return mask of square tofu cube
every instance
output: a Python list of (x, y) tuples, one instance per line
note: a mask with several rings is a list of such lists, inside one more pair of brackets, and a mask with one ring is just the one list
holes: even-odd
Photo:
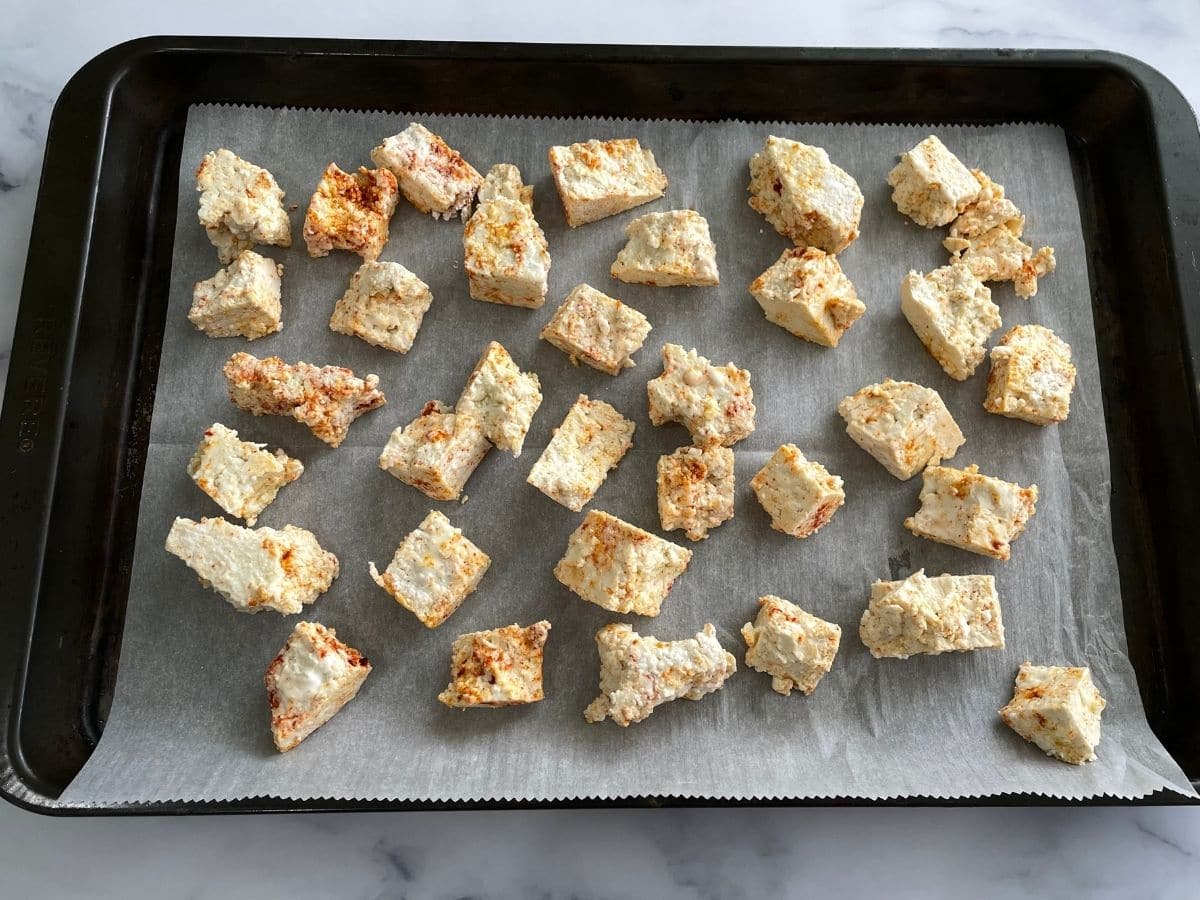
[(331, 162), (326, 169), (311, 199), (305, 220), (303, 235), (310, 257), (325, 257), (332, 250), (346, 250), (358, 254), (366, 261), (376, 260), (389, 239), (389, 223), (397, 204), (398, 192), (395, 176), (385, 169), (369, 170), (361, 166), (355, 175), (345, 172)]
[(875, 658), (892, 658), (905, 659), (913, 655), (937, 655), (942, 653), (1004, 647), (1004, 631), (994, 577), (989, 575), (956, 576), (946, 574), (929, 579), (920, 569), (904, 581), (876, 582), (872, 585), (869, 605), (860, 622), (860, 637)]
[(657, 500), (662, 529), (666, 531), (682, 529), (691, 541), (705, 540), (710, 530), (734, 517), (734, 453), (728, 448), (687, 446), (659, 458), (657, 465)]
[(610, 405), (580, 394), (528, 475), (527, 482), (556, 502), (577, 513), (590, 501), (611, 471), (631, 447), (635, 424)]
[(648, 214), (631, 221), (626, 228), (627, 244), (619, 253), (610, 270), (611, 275), (621, 281), (656, 286), (712, 286), (720, 283), (715, 254), (715, 248), (706, 219), (693, 210), (673, 210)]
[(649, 414), (652, 424), (658, 426), (671, 422), (682, 424), (690, 433), (696, 446), (730, 446), (747, 437), (754, 431), (755, 410), (750, 372), (738, 368), (732, 363), (722, 366), (714, 366), (694, 349), (686, 351), (679, 345), (667, 343), (662, 349), (663, 374), (647, 383)]
[(281, 331), (281, 286), (282, 266), (250, 250), (245, 250), (226, 268), (221, 270), (211, 278), (195, 284), (188, 319), (199, 330), (212, 338), (240, 336), (252, 340)]
[(610, 624), (597, 632), (596, 639), (600, 661), (600, 695), (584, 711), (586, 722), (597, 723), (609, 718), (622, 727), (645, 720), (658, 705), (682, 698), (696, 701), (721, 688), (728, 677), (736, 672), (736, 659), (720, 646), (712, 624), (707, 624), (692, 638), (674, 641), (661, 641), (651, 636), (638, 635), (628, 624)]
[(815, 533), (828, 522), (845, 501), (842, 478), (832, 475), (818, 462), (808, 460), (794, 444), (781, 445), (768, 461), (751, 480), (751, 486), (764, 509), (771, 517), (772, 528), (797, 538), (805, 538)]
[(779, 597), (768, 595), (759, 598), (759, 610), (754, 623), (746, 623), (740, 631), (748, 648), (744, 662), (752, 669), (772, 676), (772, 689), (787, 697), (794, 688), (809, 696), (831, 668), (840, 644), (841, 628), (806, 612), (796, 605)]
[(565, 146), (552, 146), (548, 153), (550, 168), (564, 208), (567, 223), (572, 228), (619, 213), (661, 197), (667, 186), (667, 178), (656, 163), (652, 151), (641, 147), (637, 139), (617, 139), (605, 141), (593, 140)]
[(749, 205), (764, 216), (775, 229), (800, 247), (816, 247), (829, 253), (839, 253), (857, 238), (864, 198), (855, 179), (831, 162), (825, 149), (770, 135), (763, 149), (750, 159)]
[(898, 382), (888, 379), (881, 383), (869, 385), (839, 402), (838, 411), (846, 423), (849, 436), (899, 480), (907, 480), (927, 466), (954, 456), (966, 440), (937, 391), (909, 382)]
[(457, 500), (468, 479), (491, 447), (478, 418), (465, 413), (458, 413), (436, 401), (429, 401), (417, 418), (407, 425), (395, 429), (379, 458), (379, 466), (397, 479), (416, 488), (433, 500)]
[(465, 219), (482, 181), (481, 175), (440, 137), (418, 123), (413, 123), (402, 132), (386, 139), (370, 153), (375, 165), (394, 175), (405, 198), (420, 211), (447, 220), (457, 215)]
[(888, 175), (888, 184), (893, 187), (892, 199), (899, 211), (918, 224), (928, 228), (947, 225), (956, 218), (979, 193), (980, 186), (970, 170), (933, 134), (901, 156), (899, 162)]
[(543, 650), (551, 625), (544, 620), (523, 628), (517, 625), (460, 635), (452, 644), (451, 683), (437, 698), (441, 703), (454, 708), (485, 707), (501, 707), (532, 703), (543, 700)]
[(439, 511), (431, 510), (419, 526), (405, 537), (382, 576), (373, 562), (368, 563), (372, 579), (402, 606), (411, 612), (428, 628), (436, 628), (446, 620), (477, 587), (490, 565), (490, 557), (475, 545)]
[(271, 714), (271, 726), (275, 747), (281, 752), (292, 749), (328, 721), (347, 703), (355, 697), (372, 668), (368, 660), (355, 649), (338, 640), (334, 630), (313, 622), (299, 622), (282, 649), (268, 667), (265, 680)]
[[(489, 189), (465, 227), (463, 235), (464, 267), (468, 276), (470, 295), (475, 299), (511, 306), (537, 308), (544, 304), (551, 262), (546, 237), (534, 217), (531, 204), (520, 198), (532, 195), (532, 189), (520, 184), (520, 174), (513, 165), (494, 166), (488, 176)], [(511, 184), (509, 170), (516, 171), (516, 185)]]
[(1038, 489), (1035, 484), (1027, 488), (980, 474), (975, 464), (961, 470), (939, 466), (925, 468), (920, 496), (921, 506), (916, 515), (905, 520), (904, 526), (915, 535), (999, 560), (1010, 559), (1010, 543), (1020, 535), (1035, 512)]
[(799, 337), (826, 347), (836, 347), (844, 334), (865, 311), (866, 307), (858, 298), (853, 285), (843, 272), (835, 256), (813, 247), (801, 248), (786, 249), (776, 262), (751, 283), (749, 290), (765, 313), (767, 319)]
[(487, 439), (498, 448), (519, 457), (533, 416), (542, 402), (539, 379), (536, 373), (521, 371), (504, 347), (495, 340), (488, 344), (467, 381), (456, 407), (456, 411), (472, 416), (478, 420)]
[(429, 286), (398, 262), (364, 262), (351, 278), (348, 288), (336, 304), (329, 322), (330, 329), (335, 332), (356, 337), (371, 345), (404, 354), (410, 350), (433, 298)]
[(269, 171), (240, 158), (227, 149), (223, 148), (205, 155), (196, 173), (196, 190), (200, 192), (199, 220), (216, 248), (222, 264), (230, 264), (242, 251), (251, 249), (257, 244), (291, 247), (291, 227), (283, 201), (284, 193)]
[(986, 344), (992, 332), (1002, 325), (998, 307), (992, 302), (990, 290), (962, 263), (954, 263), (923, 274), (911, 270), (901, 282), (901, 310), (923, 344), (948, 375), (960, 382), (970, 377), (984, 357)]
[(216, 422), (204, 434), (187, 468), (188, 474), (200, 489), (211, 498), (228, 514), (245, 520), (252, 527), (257, 518), (274, 499), (281, 488), (300, 477), (304, 470), (302, 463), (287, 456), (283, 450), (267, 451), (265, 445), (238, 440), (238, 432)]
[(1049, 329), (1038, 325), (1018, 325), (1011, 329), (991, 351), (991, 369), (987, 383), (987, 394), (983, 406), (987, 411), (1041, 425), (1065, 421), (1069, 414), (1070, 400), (1076, 377), (1076, 369), (1072, 363), (1071, 348)]
[(566, 552), (553, 571), (557, 580), (585, 600), (613, 612), (656, 617), (674, 582), (686, 569), (692, 557), (692, 551), (657, 537), (605, 512), (592, 509), (569, 539)]
[(586, 284), (580, 284), (573, 289), (541, 332), (539, 336), (567, 354), (574, 365), (580, 362), (613, 376), (618, 375), (624, 368), (633, 367), (632, 354), (639, 350), (652, 327), (645, 315)]
[(1078, 765), (1096, 760), (1095, 749), (1101, 739), (1101, 715), (1107, 703), (1093, 683), (1088, 667), (1036, 666), (1026, 662), (1021, 665), (1016, 678), (1013, 699), (998, 713), (1004, 723), (1051, 756), (1068, 763)]
[(166, 540), (165, 549), (184, 561), (198, 576), (201, 584), (218, 592), (238, 611), (250, 613), (271, 609), (282, 614), (297, 613), (327, 590), (339, 573), (339, 562), (335, 555), (324, 550), (310, 531), (289, 525), (280, 530), (265, 527), (256, 529), (245, 528), (228, 522), (222, 518), (197, 521), (176, 517)]

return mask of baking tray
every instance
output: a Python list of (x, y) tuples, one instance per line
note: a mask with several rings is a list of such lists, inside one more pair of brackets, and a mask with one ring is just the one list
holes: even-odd
[[(1200, 775), (1200, 606), (1192, 596), (1200, 575), (1200, 411), (1194, 351), (1200, 344), (1200, 134), (1188, 103), (1164, 77), (1136, 60), (1105, 52), (647, 47), (153, 37), (118, 45), (89, 62), (67, 83), (52, 116), (0, 427), (2, 605), (0, 609), (0, 795), (34, 811), (82, 814), (583, 806), (589, 803), (437, 803), (254, 799), (232, 802), (118, 805), (94, 809), (63, 808), (55, 800), (87, 759), (102, 732), (115, 679), (166, 302), (182, 137), (189, 105), (203, 102), (525, 115), (568, 115), (929, 124), (1041, 121), (1060, 125), (1067, 134), (1084, 224), (1112, 467), (1112, 516), (1130, 651), (1150, 726), (1198, 788)], [(855, 805), (1057, 805), (1066, 802), (1030, 794), (960, 800), (843, 801)], [(714, 798), (632, 797), (603, 805), (728, 805)], [(1163, 791), (1139, 803), (1197, 802)], [(776, 802), (828, 806), (828, 799)]]

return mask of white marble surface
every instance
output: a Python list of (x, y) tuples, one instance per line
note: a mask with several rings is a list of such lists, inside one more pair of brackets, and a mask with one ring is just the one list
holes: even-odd
[[(1200, 895), (1200, 809), (638, 810), (334, 815), (121, 820), (60, 820), (37, 817), (0, 803), (0, 897), (57, 896), (84, 889), (94, 896), (301, 896), (336, 893), (339, 897), (754, 898), (807, 894), (919, 896), (965, 889), (982, 896), (1194, 897)], [(744, 4), (609, 0), (604, 4), (340, 2), (294, 1), (281, 16), (270, 5), (215, 1), (204, 4), (0, 1), (0, 244), (0, 371), (6, 367), (52, 100), (72, 73), (92, 55), (127, 38), (154, 33), (304, 35), (433, 39), (873, 46), (1076, 47), (1113, 49), (1142, 58), (1174, 80), (1195, 107), (1200, 101), (1200, 4), (1193, 0), (1100, 4), (1088, 1), (1004, 3), (851, 0), (836, 5), (760, 0), (749, 15)]]

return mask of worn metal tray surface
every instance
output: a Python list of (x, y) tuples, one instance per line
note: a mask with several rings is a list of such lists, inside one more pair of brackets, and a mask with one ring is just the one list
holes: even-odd
[[(1113, 476), (1112, 516), (1129, 644), (1150, 726), (1197, 786), (1200, 781), (1200, 610), (1191, 589), (1200, 579), (1200, 417), (1194, 353), (1200, 338), (1200, 136), (1192, 110), (1168, 80), (1136, 60), (1097, 52), (606, 47), (168, 37), (143, 39), (115, 47), (88, 63), (63, 90), (52, 118), (0, 428), (2, 607), (0, 611), (0, 792), (15, 803), (50, 813), (102, 733), (118, 661), (142, 475), (166, 303), (181, 142), (189, 104), (206, 102), (475, 113), (936, 124), (1041, 121), (1061, 125), (1068, 137), (1085, 229)], [(257, 799), (230, 803), (120, 806), (69, 813), (168, 813), (458, 806), (465, 804), (375, 803)], [(720, 801), (641, 797), (620, 801), (632, 805), (715, 804)], [(1010, 796), (960, 802), (1003, 804), (1063, 802), (1044, 797)], [(1189, 802), (1178, 795), (1158, 794), (1139, 802)]]

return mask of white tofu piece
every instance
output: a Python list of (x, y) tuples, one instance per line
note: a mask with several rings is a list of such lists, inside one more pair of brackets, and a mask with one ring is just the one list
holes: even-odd
[(280, 530), (264, 527), (256, 529), (244, 528), (220, 518), (203, 518), (198, 522), (184, 518), (176, 518), (166, 540), (165, 549), (184, 561), (198, 576), (201, 584), (218, 592), (238, 611), (250, 613), (271, 609), (282, 614), (298, 613), (327, 590), (340, 572), (337, 556), (324, 550), (310, 531), (289, 525)]
[(278, 357), (258, 358), (243, 352), (233, 354), (222, 370), (228, 382), (230, 399), (238, 407), (255, 415), (286, 415), (307, 426), (317, 438), (336, 448), (344, 441), (350, 426), (358, 417), (383, 405), (387, 401), (382, 391), (378, 390), (378, 376), (371, 374), (359, 379), (350, 369), (336, 366), (319, 367), (303, 362), (288, 364)]
[(589, 502), (606, 479), (609, 471), (617, 465), (631, 447), (635, 424), (610, 405), (580, 394), (528, 475), (527, 482), (556, 502), (577, 513)]
[(201, 192), (198, 216), (223, 265), (233, 262), (242, 251), (251, 249), (257, 244), (291, 247), (291, 227), (283, 201), (285, 195), (270, 172), (239, 157), (227, 149), (222, 148), (206, 154), (196, 172), (196, 190)]
[(979, 473), (978, 466), (970, 465), (965, 470), (932, 465), (924, 470), (920, 498), (921, 506), (916, 515), (905, 520), (904, 526), (915, 535), (999, 560), (1010, 559), (1010, 543), (1024, 532), (1028, 520), (1035, 514), (1038, 486), (1024, 487)]
[(405, 198), (421, 212), (447, 220), (457, 215), (465, 219), (483, 179), (477, 171), (439, 136), (418, 123), (412, 123), (400, 133), (386, 139), (370, 153), (374, 164), (394, 175)]
[(347, 289), (335, 305), (328, 325), (332, 331), (358, 338), (373, 346), (403, 354), (410, 350), (433, 299), (429, 286), (398, 262), (364, 262), (351, 278)]
[(772, 676), (772, 689), (787, 697), (795, 688), (809, 696), (832, 666), (840, 645), (841, 627), (812, 615), (793, 603), (773, 595), (759, 597), (759, 609), (754, 623), (746, 623), (740, 630), (748, 649), (745, 658), (746, 666)]
[(552, 624), (543, 620), (526, 627), (515, 625), (461, 635), (453, 643), (451, 651), (451, 684), (437, 697), (440, 702), (451, 708), (503, 707), (537, 702), (543, 700), (543, 649)]
[(657, 465), (657, 498), (661, 526), (664, 531), (683, 530), (689, 540), (698, 541), (707, 538), (709, 531), (734, 517), (735, 476), (733, 451), (724, 447), (704, 447), (686, 446), (659, 458)]
[(423, 408), (419, 416), (407, 425), (395, 428), (379, 458), (379, 467), (401, 481), (416, 488), (433, 500), (457, 500), (468, 479), (491, 448), (478, 418), (465, 413), (458, 413), (436, 401), (430, 401)]
[(839, 253), (857, 238), (864, 197), (855, 180), (844, 170), (832, 163), (825, 149), (770, 135), (761, 151), (750, 159), (749, 205), (764, 216), (775, 229), (800, 247), (816, 247), (829, 253)]
[(376, 260), (389, 239), (389, 223), (398, 202), (398, 191), (395, 176), (385, 169), (369, 170), (361, 166), (356, 174), (347, 173), (331, 162), (326, 168), (310, 201), (304, 224), (303, 235), (310, 257), (325, 257), (332, 250), (346, 250), (358, 254), (366, 261)]
[(1039, 325), (1018, 325), (1008, 331), (991, 351), (991, 363), (984, 409), (990, 412), (1040, 425), (1048, 425), (1066, 420), (1069, 414), (1071, 393), (1075, 384), (1076, 370), (1072, 362), (1071, 347), (1049, 329)]
[(838, 412), (846, 422), (848, 435), (896, 478), (905, 481), (925, 468), (952, 457), (965, 442), (962, 432), (936, 391), (911, 382), (899, 382), (888, 379), (883, 382), (866, 386), (838, 403)]
[(368, 660), (355, 649), (338, 640), (334, 630), (313, 622), (299, 622), (282, 649), (267, 668), (265, 680), (271, 717), (273, 739), (278, 752), (291, 750), (330, 719), (357, 694), (372, 668)]
[(413, 614), (428, 628), (436, 628), (458, 609), (464, 599), (476, 589), (490, 565), (490, 557), (473, 543), (439, 511), (431, 510), (418, 527), (405, 537), (382, 576), (373, 562), (368, 563), (372, 579), (402, 606)]
[(474, 299), (506, 305), (537, 309), (543, 304), (548, 287), (548, 277), (551, 261), (544, 233), (534, 217), (531, 204), (532, 187), (521, 184), (519, 170), (509, 164), (501, 164), (490, 170), (485, 184), (487, 191), (481, 191), (479, 205), (466, 224), (463, 235), (464, 267), (469, 279), (469, 292)]
[(626, 227), (627, 244), (619, 253), (610, 270), (611, 275), (621, 281), (654, 286), (713, 286), (719, 284), (719, 276), (713, 243), (707, 220), (695, 211), (688, 209), (650, 213), (633, 220)]
[(932, 578), (927, 577), (922, 568), (903, 581), (877, 581), (872, 585), (869, 604), (860, 622), (860, 638), (875, 658), (906, 659), (913, 655), (929, 655), (1004, 647), (1004, 631), (994, 577), (989, 575), (958, 576), (946, 574)]
[(1101, 715), (1107, 703), (1093, 683), (1088, 667), (1036, 666), (1026, 661), (1020, 667), (1016, 678), (1013, 699), (998, 712), (1002, 721), (1020, 735), (1053, 757), (1072, 764), (1080, 765), (1096, 760), (1095, 749), (1101, 740)]
[(637, 139), (620, 139), (601, 141), (595, 139), (566, 146), (552, 146), (548, 152), (550, 169), (563, 204), (567, 224), (572, 228), (616, 214), (659, 198), (665, 192), (668, 182), (649, 149), (642, 148)]
[(478, 203), (482, 203), (499, 198), (504, 198), (522, 203), (527, 206), (532, 206), (534, 189), (532, 185), (524, 184), (519, 168), (513, 164), (499, 163), (490, 168), (477, 194)]
[(600, 661), (600, 695), (584, 711), (586, 722), (597, 723), (609, 718), (622, 727), (645, 720), (658, 705), (682, 698), (696, 701), (721, 688), (728, 677), (736, 672), (736, 658), (721, 647), (712, 624), (705, 624), (694, 638), (672, 641), (661, 641), (651, 636), (638, 635), (628, 624), (610, 624), (598, 631), (596, 637)]
[(478, 420), (486, 438), (498, 448), (519, 457), (533, 417), (542, 402), (538, 374), (522, 372), (504, 347), (496, 341), (490, 341), (468, 379), (456, 406), (456, 412), (472, 416)]
[(845, 501), (842, 478), (829, 473), (821, 463), (808, 460), (794, 444), (781, 445), (768, 461), (751, 480), (751, 486), (760, 503), (770, 516), (772, 528), (797, 538), (805, 538), (815, 533), (826, 524)]
[(730, 446), (747, 437), (754, 431), (755, 409), (750, 372), (730, 364), (716, 367), (694, 349), (686, 352), (680, 345), (668, 343), (662, 349), (663, 373), (647, 383), (649, 414), (652, 424), (659, 426), (671, 422), (682, 424), (688, 430), (697, 446), (723, 445)]
[(785, 250), (778, 260), (752, 282), (749, 289), (769, 320), (796, 336), (825, 347), (836, 347), (844, 334), (866, 311), (849, 278), (844, 274), (836, 257), (814, 247), (802, 248), (797, 247)]
[(252, 527), (257, 518), (276, 497), (280, 489), (300, 477), (304, 470), (303, 464), (279, 449), (272, 453), (265, 449), (266, 445), (239, 440), (237, 431), (215, 422), (204, 434), (187, 468), (187, 472), (198, 487), (230, 515), (243, 519)]
[(970, 377), (984, 357), (986, 344), (991, 334), (1002, 325), (999, 309), (992, 301), (990, 291), (963, 263), (956, 263), (922, 274), (911, 270), (901, 282), (901, 310), (926, 348), (952, 378), (961, 381)]
[(632, 354), (640, 349), (652, 327), (647, 317), (638, 311), (586, 284), (580, 284), (573, 289), (540, 333), (540, 337), (567, 354), (575, 365), (581, 362), (615, 377), (625, 368), (633, 367)]
[(214, 338), (240, 336), (252, 340), (281, 331), (281, 288), (282, 266), (250, 250), (245, 250), (228, 266), (212, 277), (195, 284), (188, 319), (199, 330)]
[(610, 611), (656, 617), (675, 580), (684, 573), (692, 557), (692, 551), (660, 538), (605, 512), (591, 509), (569, 539), (565, 554), (553, 570), (556, 579), (583, 599)]
[(970, 170), (933, 134), (902, 155), (886, 179), (893, 188), (892, 199), (899, 211), (920, 225), (929, 228), (950, 224), (979, 195), (980, 185)]

